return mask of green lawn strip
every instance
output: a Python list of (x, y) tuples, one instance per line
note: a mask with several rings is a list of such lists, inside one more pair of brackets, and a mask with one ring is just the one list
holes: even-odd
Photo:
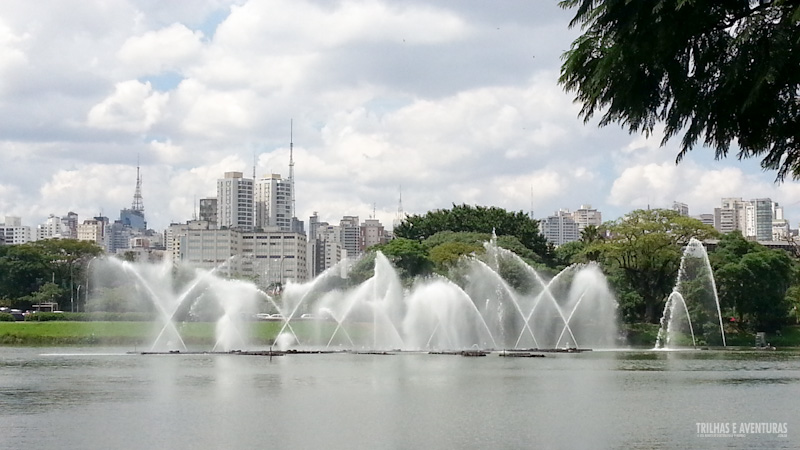
[[(122, 321), (118, 322), (104, 321), (79, 322), (75, 321), (49, 321), (45, 322), (0, 322), (0, 345), (132, 345), (145, 346), (152, 343), (160, 330), (161, 325), (155, 322)], [(357, 342), (369, 341), (371, 332), (369, 324), (349, 326), (347, 332), (342, 328), (337, 331), (335, 322), (296, 321), (291, 323), (291, 329), (279, 321), (259, 321), (240, 324), (240, 332), (254, 345), (271, 345), (282, 328), (285, 335), (290, 338), (290, 344), (294, 343), (294, 334), (302, 344), (325, 346), (330, 341), (332, 347), (351, 347), (350, 340)], [(186, 345), (214, 346), (217, 324), (206, 322), (188, 322), (175, 325)], [(632, 345), (645, 347), (654, 345), (658, 325), (633, 325), (625, 328)], [(767, 334), (767, 342), (776, 347), (800, 347), (800, 326), (784, 327), (780, 334)], [(753, 347), (755, 341), (753, 333), (730, 330), (725, 336), (729, 346)]]

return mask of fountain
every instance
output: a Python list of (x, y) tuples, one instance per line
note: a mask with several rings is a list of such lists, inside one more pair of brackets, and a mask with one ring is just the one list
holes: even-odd
[(326, 351), (478, 351), (495, 349), (522, 350), (586, 349), (614, 347), (617, 341), (617, 305), (599, 268), (596, 264), (572, 265), (548, 281), (513, 252), (500, 248), (493, 239), (487, 243), (485, 257), (467, 256), (462, 258), (449, 277), (433, 276), (417, 280), (405, 287), (388, 257), (379, 252), (375, 254), (374, 275), (359, 284), (346, 277), (349, 262), (344, 261), (307, 283), (286, 283), (278, 300), (246, 281), (225, 279), (216, 275), (217, 270), (175, 268), (168, 262), (159, 265), (130, 263), (109, 258), (95, 270), (95, 289), (102, 289), (102, 280), (128, 283), (125, 292), (133, 295), (143, 309), (156, 312), (159, 325), (151, 351), (187, 351), (182, 332), (186, 321), (215, 321), (216, 338), (211, 352), (248, 349), (247, 327), (255, 321), (258, 300), (280, 315), (281, 326), (274, 343), (279, 350)]
[(205, 321), (211, 318), (216, 321), (213, 351), (227, 351), (248, 346), (245, 320), (255, 308), (255, 302), (259, 295), (267, 295), (258, 290), (252, 283), (222, 278), (214, 273), (227, 262), (212, 270), (176, 268), (168, 261), (159, 264), (133, 263), (113, 258), (103, 258), (94, 265), (92, 275), (95, 295), (110, 297), (117, 307), (124, 303), (126, 309), (141, 312), (154, 312), (157, 326), (154, 340), (150, 348), (150, 352), (187, 351), (188, 347), (178, 327), (179, 322), (187, 321)]
[[(548, 281), (515, 254), (499, 247), (493, 240), (486, 244), (486, 262), (473, 256), (464, 257), (449, 278), (437, 276), (417, 280), (405, 289), (389, 260), (379, 252), (375, 256), (374, 276), (354, 287), (340, 281), (338, 266), (309, 283), (287, 285), (281, 298), (286, 325), (304, 323), (307, 333), (292, 344), (303, 348), (368, 350), (455, 351), (470, 349), (503, 349), (610, 348), (617, 344), (617, 304), (599, 267), (593, 264), (571, 266)], [(300, 310), (314, 319), (298, 317)]]
[(726, 346), (725, 334), (715, 281), (706, 250), (701, 241), (692, 238), (683, 251), (676, 284), (666, 302), (655, 347), (659, 349), (685, 346), (712, 345)]

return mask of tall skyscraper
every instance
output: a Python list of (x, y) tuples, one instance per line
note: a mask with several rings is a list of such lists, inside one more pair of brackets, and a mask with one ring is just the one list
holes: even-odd
[(242, 172), (225, 172), (224, 178), (218, 180), (217, 185), (217, 223), (218, 227), (223, 228), (236, 229), (242, 231), (252, 231), (254, 227), (254, 221), (253, 180), (244, 178)]
[(255, 203), (256, 227), (264, 229), (277, 227), (280, 231), (292, 231), (292, 203), (293, 199), (292, 186), (289, 180), (283, 180), (279, 174), (271, 174), (260, 179), (256, 182), (254, 199)]

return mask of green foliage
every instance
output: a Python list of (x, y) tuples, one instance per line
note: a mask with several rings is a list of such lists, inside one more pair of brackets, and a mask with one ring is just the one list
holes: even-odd
[(588, 245), (581, 241), (572, 241), (558, 246), (555, 250), (555, 260), (557, 265), (561, 268), (563, 268), (575, 263), (585, 262), (584, 252)]
[(46, 299), (62, 303), (74, 297), (80, 281), (85, 279), (88, 262), (94, 257), (102, 253), (102, 249), (93, 243), (68, 239), (51, 239), (16, 245), (0, 246), (0, 298), (14, 299), (12, 306), (22, 309), (29, 308), (31, 296), (41, 291), (42, 286), (48, 282), (56, 284), (60, 289), (56, 297)]
[(375, 247), (387, 256), (400, 273), (401, 278), (410, 278), (431, 273), (434, 265), (428, 257), (428, 252), (421, 242), (400, 237), (394, 239), (388, 243)]
[(653, 133), (656, 123), (663, 122), (665, 130), (662, 144), (683, 131), (679, 160), (699, 142), (714, 149), (717, 158), (726, 157), (732, 143), (739, 148), (738, 158), (762, 156), (762, 167), (777, 171), (779, 180), (789, 174), (800, 179), (800, 143), (797, 131), (800, 127), (800, 70), (800, 51), (800, 4), (795, 0), (752, 1), (740, 0), (661, 0), (657, 2), (621, 0), (563, 0), (559, 5), (576, 10), (570, 26), (581, 26), (583, 33), (563, 56), (560, 82), (568, 92), (575, 92), (577, 101), (583, 104), (580, 114), (587, 121), (596, 113), (602, 112), (601, 127), (616, 121), (633, 132)]
[(494, 231), (497, 236), (515, 236), (524, 246), (538, 255), (541, 260), (549, 260), (551, 249), (538, 229), (538, 221), (531, 219), (523, 212), (511, 213), (496, 207), (471, 206), (454, 204), (452, 210), (438, 210), (429, 212), (424, 215), (414, 215), (406, 217), (394, 230), (396, 236), (419, 241), (429, 238), (442, 231), (483, 233), (490, 234)]
[(779, 180), (789, 174), (800, 178), (800, 156), (797, 130), (800, 125), (800, 105), (798, 101), (800, 54), (796, 50), (800, 40), (800, 5), (794, 0), (753, 1), (683, 0), (662, 0), (656, 3), (624, 0), (565, 0), (559, 4), (564, 8), (577, 8), (571, 26), (580, 25), (584, 32), (563, 56), (560, 81), (568, 92), (576, 92), (576, 100), (583, 104), (580, 114), (587, 120), (597, 112), (604, 111), (600, 125), (617, 122), (634, 132), (651, 133), (658, 122), (663, 122), (665, 130), (663, 143), (683, 131), (679, 160), (699, 142), (714, 149), (717, 158), (726, 157), (733, 141), (739, 148), (738, 158), (764, 155), (761, 164), (766, 169), (777, 169)]
[(463, 255), (478, 254), (483, 254), (485, 250), (484, 246), (459, 242), (447, 242), (438, 245), (430, 249), (430, 259), (436, 267), (436, 268), (444, 273), (455, 264)]
[(712, 259), (715, 269), (715, 276), (721, 303), (734, 311), (740, 322), (748, 325), (752, 331), (773, 331), (788, 323), (791, 304), (789, 294), (797, 291), (789, 291), (790, 286), (797, 283), (797, 276), (794, 262), (785, 251), (768, 249), (760, 244), (746, 241), (739, 233), (731, 233), (721, 239)]
[(14, 316), (8, 313), (0, 313), (0, 322), (11, 322), (15, 321), (15, 320)]
[(718, 235), (713, 228), (695, 219), (680, 215), (675, 211), (659, 209), (652, 210), (636, 210), (621, 218), (606, 225), (610, 233), (610, 238), (592, 244), (590, 248), (599, 253), (599, 259), (608, 270), (619, 269), (627, 285), (637, 292), (644, 302), (641, 319), (653, 323), (657, 321), (665, 300), (674, 285), (679, 267), (682, 248), (693, 237), (702, 240)]

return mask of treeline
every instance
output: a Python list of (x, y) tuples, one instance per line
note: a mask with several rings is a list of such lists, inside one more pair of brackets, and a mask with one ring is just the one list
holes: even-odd
[(87, 267), (91, 259), (103, 253), (103, 249), (91, 242), (69, 239), (51, 239), (16, 245), (0, 245), (0, 306), (24, 310), (31, 309), (32, 305), (47, 302), (56, 302), (63, 308), (70, 308), (70, 302), (77, 306), (82, 297), (81, 289), (85, 282), (87, 274)]
[[(670, 210), (657, 209), (633, 211), (618, 220), (584, 228), (580, 240), (554, 248), (546, 242), (539, 230), (537, 221), (520, 212), (513, 213), (497, 208), (473, 207), (466, 205), (453, 205), (453, 209), (432, 211), (427, 214), (410, 216), (395, 229), (396, 240), (374, 248), (389, 256), (405, 279), (435, 273), (447, 274), (461, 256), (484, 253), (483, 243), (496, 233), (498, 245), (515, 252), (539, 271), (551, 275), (574, 263), (596, 262), (602, 268), (618, 298), (622, 320), (629, 323), (658, 323), (666, 301), (675, 285), (684, 248), (693, 237), (699, 240), (719, 239), (716, 249), (708, 253), (716, 281), (722, 313), (726, 319), (748, 329), (773, 331), (784, 325), (797, 322), (798, 307), (800, 303), (800, 275), (798, 261), (783, 250), (775, 250), (745, 239), (737, 232), (720, 236), (713, 227)], [(369, 278), (372, 265), (369, 256), (356, 267), (354, 275), (357, 281)]]

